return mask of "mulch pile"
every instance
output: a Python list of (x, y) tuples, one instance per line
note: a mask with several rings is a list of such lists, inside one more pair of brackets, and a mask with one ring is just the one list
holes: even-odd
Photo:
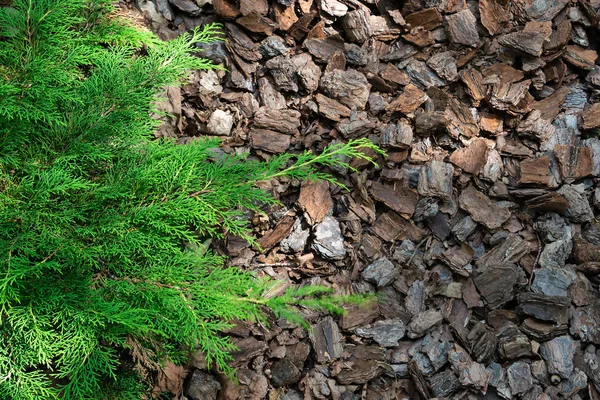
[(161, 135), (176, 136), (183, 143), (200, 136), (217, 135), (223, 139), (223, 151), (265, 159), (282, 152), (319, 151), (329, 143), (367, 136), (387, 151), (387, 158), (377, 158), (378, 168), (360, 161), (353, 164), (360, 172), (332, 171), (351, 191), (324, 183), (272, 182), (265, 186), (283, 202), (284, 207), (251, 216), (263, 253), (232, 236), (219, 247), (236, 264), (282, 281), (279, 291), (296, 284), (320, 284), (334, 287), (338, 293), (378, 293), (380, 301), (366, 308), (351, 308), (343, 318), (307, 313), (312, 332), (277, 320), (269, 328), (241, 323), (228, 333), (241, 350), (235, 354), (239, 385), (205, 369), (199, 354), (187, 379), (185, 395), (190, 399), (318, 399), (600, 399), (600, 222), (596, 220), (600, 205), (600, 68), (598, 64), (600, 0), (403, 0), (138, 0), (137, 5), (160, 36), (167, 39), (205, 22), (223, 21), (228, 41), (199, 46), (204, 56), (225, 65), (229, 71), (198, 72), (183, 89), (171, 88), (165, 107), (173, 116), (162, 127)]

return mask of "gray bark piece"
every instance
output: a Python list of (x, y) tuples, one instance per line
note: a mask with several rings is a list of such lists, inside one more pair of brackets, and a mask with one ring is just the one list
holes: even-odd
[(363, 279), (367, 281), (375, 284), (379, 287), (385, 286), (391, 283), (396, 277), (399, 271), (399, 268), (396, 268), (392, 262), (386, 258), (381, 258), (370, 265), (363, 270), (362, 275)]
[(569, 228), (568, 235), (561, 239), (549, 244), (545, 245), (540, 255), (539, 263), (543, 268), (564, 267), (566, 261), (569, 257), (573, 248), (573, 244)]
[[(561, 296), (565, 297), (568, 296), (568, 287), (576, 280), (576, 273), (567, 269), (555, 267), (545, 267), (535, 271), (535, 277), (531, 287), (531, 290), (536, 293), (552, 296)], [(570, 251), (566, 254), (570, 254)]]
[(297, 68), (289, 56), (278, 56), (267, 61), (265, 65), (269, 71), (279, 89), (285, 91), (298, 92), (297, 75)]
[(570, 330), (571, 334), (576, 335), (584, 342), (591, 342), (600, 345), (600, 312), (597, 306), (591, 305), (589, 306), (577, 308), (573, 311), (570, 322), (571, 325)]
[(378, 344), (383, 347), (393, 347), (398, 346), (398, 342), (404, 337), (406, 329), (404, 322), (401, 319), (397, 318), (395, 319), (378, 321), (372, 324), (356, 329), (356, 334), (363, 337), (371, 338)]
[(448, 51), (436, 54), (430, 58), (426, 63), (431, 68), (441, 77), (446, 80), (450, 82), (455, 82), (458, 78), (458, 74), (456, 62), (452, 52)]
[(479, 42), (479, 36), (477, 30), (477, 20), (468, 7), (457, 13), (449, 15), (445, 17), (450, 38), (452, 42), (469, 46), (476, 46)]
[(439, 311), (432, 309), (431, 310), (427, 310), (415, 315), (412, 319), (408, 326), (408, 338), (414, 339), (422, 336), (430, 329), (438, 324), (443, 320), (443, 316)]
[(314, 243), (312, 244), (312, 248), (323, 257), (330, 260), (340, 260), (344, 258), (346, 254), (346, 249), (344, 245), (344, 240), (341, 231), (339, 223), (334, 217), (325, 217), (324, 220), (315, 227), (314, 236)]
[(186, 396), (191, 400), (216, 400), (220, 389), (221, 389), (221, 385), (211, 374), (203, 372), (199, 370), (195, 370), (192, 375), (186, 390)]
[(414, 315), (424, 311), (425, 307), (425, 300), (426, 294), (425, 289), (425, 285), (423, 281), (417, 280), (410, 287), (405, 299), (405, 306), (407, 311)]
[(569, 317), (569, 308), (571, 301), (569, 297), (549, 296), (540, 294), (523, 292), (523, 293), (519, 294), (519, 307), (522, 312), (544, 321), (550, 321), (559, 324), (566, 324)]
[(361, 44), (370, 38), (372, 34), (371, 25), (369, 21), (369, 13), (363, 9), (357, 9), (347, 13), (344, 17), (340, 19), (341, 25), (349, 39), (354, 42)]
[(427, 66), (425, 62), (417, 60), (412, 57), (406, 66), (406, 71), (410, 77), (412, 81), (420, 85), (424, 88), (427, 89), (431, 87), (439, 87), (444, 86), (448, 83), (439, 77), (431, 68)]
[(421, 170), (419, 175), (418, 188), (419, 194), (423, 196), (436, 196), (441, 198), (446, 201), (450, 201), (452, 194), (452, 180), (454, 172), (454, 168), (451, 164), (433, 160), (427, 163)]
[(512, 264), (506, 265), (494, 265), (487, 268), (479, 275), (474, 280), (475, 285), (488, 304), (489, 308), (496, 308), (509, 301), (514, 298), (517, 284), (525, 276), (522, 268)]
[(527, 32), (521, 31), (507, 34), (500, 37), (498, 41), (501, 45), (534, 57), (538, 57), (542, 54), (545, 38), (543, 34), (534, 32)]
[(594, 215), (587, 198), (572, 185), (564, 185), (556, 192), (565, 198), (569, 204), (569, 208), (565, 215), (572, 221), (579, 223), (588, 222), (594, 219)]
[(198, 16), (201, 12), (201, 8), (192, 0), (169, 0), (169, 2), (175, 6), (175, 7), (183, 12), (184, 12), (193, 16)]
[(568, 378), (572, 373), (574, 368), (573, 359), (577, 345), (570, 336), (566, 335), (552, 339), (541, 344), (540, 350), (540, 354), (546, 363), (549, 374), (557, 374), (564, 378)]
[(534, 228), (539, 234), (541, 240), (545, 243), (550, 243), (559, 240), (567, 235), (571, 238), (571, 230), (562, 217), (555, 213), (550, 213), (540, 216), (534, 224)]
[(324, 363), (340, 358), (343, 352), (343, 347), (342, 342), (343, 338), (337, 325), (331, 317), (327, 317), (321, 321), (310, 331), (309, 336), (316, 354), (317, 362)]
[(516, 263), (529, 252), (529, 247), (527, 242), (518, 235), (513, 234), (509, 234), (506, 239), (501, 241), (498, 245), (479, 258), (476, 263), (478, 267), (482, 270), (494, 265), (505, 264), (512, 264)]
[(515, 394), (525, 393), (533, 387), (533, 381), (529, 364), (523, 361), (519, 361), (514, 363), (507, 368), (507, 374), (508, 380), (512, 393)]
[(461, 220), (455, 225), (452, 228), (452, 230), (458, 240), (462, 242), (466, 241), (467, 237), (477, 228), (477, 222), (473, 221), (471, 217), (467, 215), (466, 217)]
[(339, 70), (333, 70), (324, 74), (320, 81), (320, 85), (324, 92), (349, 107), (363, 110), (368, 100), (371, 87), (366, 78), (363, 74), (355, 70), (349, 70), (345, 71)]
[(460, 383), (458, 379), (454, 373), (449, 369), (446, 370), (432, 376), (429, 380), (433, 394), (437, 397), (446, 397), (451, 395), (455, 393), (460, 387)]
[(525, 9), (530, 18), (538, 21), (539, 22), (551, 21), (569, 2), (569, 0), (535, 0), (529, 4), (529, 6)]

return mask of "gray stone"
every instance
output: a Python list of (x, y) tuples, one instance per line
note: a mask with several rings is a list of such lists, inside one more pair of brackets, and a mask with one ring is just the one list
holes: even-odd
[(587, 387), (587, 383), (588, 377), (584, 372), (576, 368), (567, 380), (562, 380), (558, 387), (562, 395), (567, 398), (574, 399), (571, 396)]
[(209, 118), (207, 125), (207, 129), (210, 134), (215, 135), (222, 136), (226, 136), (230, 135), (232, 127), (233, 127), (234, 119), (230, 112), (218, 109), (213, 112)]
[(211, 374), (203, 372), (199, 370), (195, 370), (187, 386), (186, 395), (190, 400), (216, 400), (220, 389), (221, 389), (221, 385)]
[(395, 319), (378, 321), (372, 324), (356, 329), (356, 334), (363, 337), (371, 338), (382, 347), (393, 347), (398, 345), (398, 341), (404, 337), (406, 329), (404, 322), (401, 319), (397, 318)]
[(323, 258), (331, 260), (340, 260), (344, 258), (346, 254), (345, 246), (339, 223), (335, 218), (329, 216), (324, 218), (322, 222), (316, 225), (314, 233), (314, 242), (312, 245), (312, 249), (319, 253)]
[(540, 354), (546, 363), (549, 374), (557, 374), (564, 378), (568, 378), (572, 373), (574, 368), (573, 359), (576, 348), (577, 348), (576, 344), (570, 336), (564, 335), (542, 343), (540, 349)]
[(297, 219), (295, 222), (291, 232), (286, 238), (281, 241), (281, 250), (286, 253), (294, 253), (302, 251), (305, 247), (309, 236), (309, 229), (302, 229), (301, 220)]
[(375, 284), (379, 287), (387, 285), (391, 283), (396, 277), (399, 271), (399, 268), (396, 268), (392, 262), (386, 258), (381, 258), (373, 263), (363, 270), (362, 275), (363, 279), (367, 281)]
[(519, 361), (514, 363), (507, 368), (507, 375), (510, 388), (513, 394), (518, 394), (525, 393), (533, 387), (533, 381), (529, 364), (523, 361)]

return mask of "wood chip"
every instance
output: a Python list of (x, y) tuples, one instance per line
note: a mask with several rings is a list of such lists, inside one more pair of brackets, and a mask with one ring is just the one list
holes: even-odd
[(568, 45), (565, 52), (562, 57), (568, 62), (576, 67), (587, 70), (593, 70), (598, 57), (598, 53), (594, 50), (584, 48), (577, 45)]
[(580, 127), (585, 130), (589, 130), (593, 129), (600, 128), (600, 103), (596, 103), (582, 112), (580, 118), (581, 118)]
[(583, 178), (592, 174), (594, 166), (592, 148), (588, 147), (582, 147), (562, 145), (559, 144), (554, 147), (554, 151), (559, 163), (562, 176), (566, 183), (571, 183), (576, 180)]
[(532, 160), (525, 160), (520, 163), (520, 183), (526, 185), (542, 186), (544, 187), (555, 188), (559, 186), (560, 182), (560, 177), (556, 168), (550, 156), (543, 156)]
[(464, 190), (462, 192), (459, 197), (459, 203), (460, 207), (469, 213), (472, 219), (483, 224), (490, 229), (497, 229), (501, 227), (504, 222), (510, 218), (511, 214), (508, 209), (493, 204), (490, 199), (471, 185)]
[(334, 100), (322, 95), (323, 94), (318, 93), (315, 98), (319, 107), (319, 114), (333, 121), (341, 121), (342, 118), (350, 116), (352, 112), (349, 108)]
[(455, 14), (449, 15), (445, 17), (450, 38), (453, 43), (461, 44), (474, 47), (479, 43), (479, 36), (476, 28), (477, 26), (477, 20), (470, 10), (467, 8)]
[(254, 126), (258, 128), (268, 129), (287, 134), (292, 135), (299, 133), (298, 129), (300, 126), (300, 112), (293, 110), (285, 109), (287, 110), (273, 110), (262, 107), (255, 113)]
[(450, 162), (462, 169), (462, 170), (471, 174), (478, 174), (485, 165), (487, 161), (487, 155), (489, 148), (486, 140), (480, 139), (475, 139), (466, 147), (458, 149), (450, 155)]
[(418, 194), (409, 189), (394, 185), (385, 185), (378, 182), (373, 182), (369, 191), (375, 200), (383, 203), (391, 209), (408, 217), (412, 216), (415, 210), (418, 199)]
[(400, 112), (404, 114), (410, 114), (414, 112), (418, 107), (428, 99), (427, 95), (413, 84), (409, 84), (399, 96), (389, 104), (386, 108), (387, 111)]
[(405, 17), (406, 23), (410, 24), (412, 28), (416, 27), (421, 26), (426, 30), (432, 30), (442, 25), (442, 16), (439, 11), (435, 8), (429, 8), (408, 15)]
[(505, 9), (494, 0), (480, 0), (479, 7), (482, 25), (486, 28), (490, 35), (494, 35), (504, 26), (510, 21), (510, 15)]
[(302, 183), (298, 202), (309, 217), (309, 223), (314, 224), (321, 222), (330, 211), (333, 205), (333, 202), (329, 190), (329, 184), (325, 181), (316, 182), (306, 181)]
[(253, 147), (273, 153), (282, 153), (289, 149), (291, 143), (291, 139), (289, 135), (266, 129), (251, 129), (249, 133), (251, 143)]

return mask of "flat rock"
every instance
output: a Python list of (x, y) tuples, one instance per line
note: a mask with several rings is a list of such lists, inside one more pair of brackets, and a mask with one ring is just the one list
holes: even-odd
[(459, 206), (470, 214), (472, 219), (483, 224), (490, 229), (497, 229), (510, 218), (511, 214), (507, 209), (493, 204), (489, 198), (479, 191), (473, 186), (469, 186), (459, 196)]
[(217, 109), (210, 116), (207, 125), (207, 129), (209, 133), (213, 135), (226, 136), (230, 135), (234, 122), (233, 115), (228, 111)]
[(376, 284), (378, 288), (387, 285), (393, 282), (400, 270), (391, 261), (386, 258), (381, 258), (368, 266), (363, 270), (362, 275), (363, 279), (367, 281)]
[(331, 260), (340, 260), (344, 258), (346, 254), (346, 249), (344, 245), (344, 240), (341, 231), (339, 223), (334, 217), (325, 217), (322, 222), (316, 225), (314, 231), (314, 241), (312, 245), (312, 249), (319, 253), (323, 258)]

